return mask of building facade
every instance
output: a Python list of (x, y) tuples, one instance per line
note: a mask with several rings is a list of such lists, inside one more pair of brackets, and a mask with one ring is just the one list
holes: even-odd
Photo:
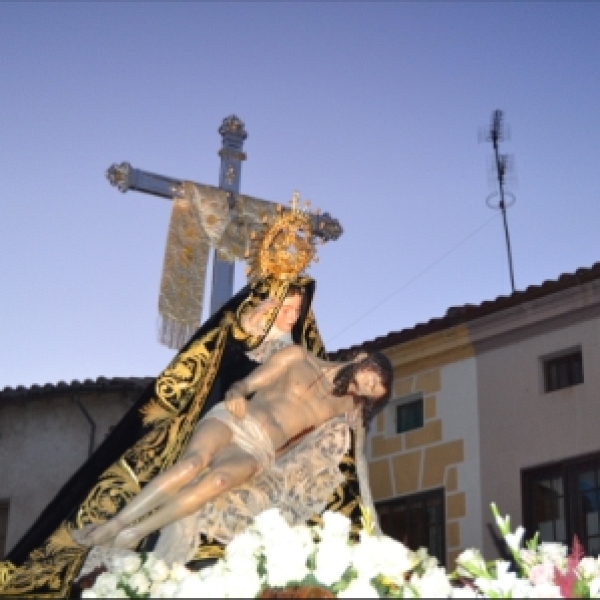
[(493, 525), (489, 504), (495, 501), (502, 513), (511, 515), (513, 525), (524, 524), (530, 536), (539, 530), (542, 540), (571, 543), (575, 533), (590, 555), (600, 554), (600, 263), (592, 267), (477, 306), (452, 307), (442, 318), (359, 345), (361, 349), (380, 349), (392, 360), (395, 376), (393, 399), (372, 425), (367, 439), (371, 483), (383, 530), (412, 547), (425, 546), (451, 569), (458, 554), (466, 548), (481, 548), (488, 559), (502, 555), (505, 551)]
[(150, 379), (110, 379), (100, 378), (94, 381), (63, 383), (55, 385), (9, 388), (0, 391), (0, 560), (25, 533), (67, 480), (103, 440), (111, 428), (120, 420)]

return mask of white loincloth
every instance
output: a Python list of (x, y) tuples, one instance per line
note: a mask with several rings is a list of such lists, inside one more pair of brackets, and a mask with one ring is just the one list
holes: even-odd
[(255, 418), (248, 414), (242, 419), (237, 418), (229, 412), (223, 401), (212, 408), (201, 421), (203, 422), (212, 418), (218, 420), (227, 426), (231, 431), (233, 435), (232, 442), (245, 452), (250, 455), (257, 461), (260, 471), (271, 466), (275, 459), (275, 451), (271, 440), (261, 425)]

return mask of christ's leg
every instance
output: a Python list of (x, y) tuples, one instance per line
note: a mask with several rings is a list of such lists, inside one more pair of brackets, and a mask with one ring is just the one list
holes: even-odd
[(258, 471), (258, 464), (255, 458), (243, 451), (236, 444), (231, 444), (221, 450), (210, 464), (210, 470), (202, 476), (200, 480), (189, 485), (182, 489), (172, 501), (164, 503), (158, 510), (147, 518), (132, 526), (125, 528), (116, 537), (112, 546), (122, 548), (135, 548), (143, 538), (151, 533), (198, 511), (205, 503), (226, 492), (247, 482)]
[(231, 441), (231, 430), (220, 421), (213, 419), (208, 419), (199, 424), (191, 439), (187, 449), (181, 460), (164, 472), (156, 477), (114, 517), (105, 523), (95, 527), (91, 527), (78, 537), (78, 542), (89, 546), (104, 545), (110, 542), (125, 528), (135, 521), (143, 517), (152, 511), (173, 499), (184, 487), (192, 482), (206, 467), (214, 455)]

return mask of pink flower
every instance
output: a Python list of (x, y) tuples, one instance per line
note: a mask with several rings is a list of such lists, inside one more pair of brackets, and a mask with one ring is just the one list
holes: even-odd
[(554, 584), (554, 565), (549, 563), (544, 563), (531, 567), (529, 574), (529, 578), (534, 585), (550, 584)]

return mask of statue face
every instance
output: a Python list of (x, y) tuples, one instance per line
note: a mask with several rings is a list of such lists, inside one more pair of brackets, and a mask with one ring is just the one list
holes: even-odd
[(375, 400), (378, 400), (386, 394), (386, 389), (383, 384), (379, 373), (369, 368), (364, 368), (358, 370), (354, 375), (353, 381), (350, 385), (350, 389), (355, 393), (361, 396)]
[(302, 296), (298, 294), (285, 298), (285, 299), (273, 324), (280, 330), (286, 333), (289, 333), (298, 320), (300, 314), (302, 303)]

